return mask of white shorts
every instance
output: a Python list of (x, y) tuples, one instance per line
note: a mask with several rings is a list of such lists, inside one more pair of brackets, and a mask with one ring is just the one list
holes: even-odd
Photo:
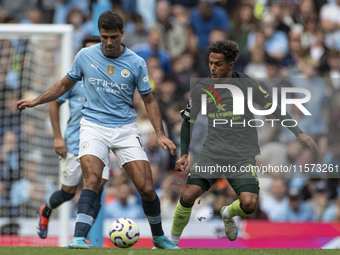
[[(78, 185), (82, 177), (82, 173), (81, 166), (78, 160), (77, 159), (77, 155), (72, 154), (68, 152), (66, 158), (60, 158), (61, 183), (62, 184), (66, 186), (70, 186), (70, 187)], [(109, 178), (109, 167), (105, 166), (102, 174), (102, 178), (106, 180), (110, 179)]]
[(88, 121), (83, 118), (80, 122), (80, 146), (78, 159), (84, 155), (94, 155), (101, 159), (107, 166), (109, 162), (109, 150), (113, 151), (117, 158), (118, 162), (121, 168), (125, 163), (138, 160), (148, 161), (142, 142), (141, 135), (135, 122), (118, 127), (111, 128), (102, 126)]

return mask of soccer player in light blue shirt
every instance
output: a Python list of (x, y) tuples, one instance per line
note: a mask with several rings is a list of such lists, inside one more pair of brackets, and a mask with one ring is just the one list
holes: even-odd
[(54, 100), (69, 90), (78, 81), (83, 79), (86, 99), (82, 112), (84, 117), (81, 121), (79, 154), (84, 180), (84, 186), (78, 202), (78, 211), (74, 236), (68, 248), (89, 248), (85, 241), (86, 236), (91, 227), (95, 210), (95, 202), (100, 186), (101, 175), (104, 167), (108, 162), (107, 152), (110, 148), (116, 155), (119, 163), (129, 175), (141, 196), (143, 209), (150, 224), (154, 245), (159, 248), (166, 249), (180, 249), (164, 236), (161, 222), (160, 209), (160, 201), (153, 187), (151, 169), (141, 141), (140, 134), (135, 123), (136, 113), (132, 105), (134, 91), (137, 89), (141, 95), (150, 119), (158, 138), (159, 143), (163, 149), (169, 148), (171, 154), (174, 154), (175, 146), (173, 142), (165, 136), (158, 106), (152, 94), (145, 61), (121, 44), (121, 40), (124, 33), (122, 18), (117, 14), (107, 10), (99, 16), (98, 26), (102, 43), (93, 47), (83, 49), (78, 53), (68, 74), (42, 95), (32, 100), (21, 100), (16, 103), (16, 109), (21, 111), (27, 107), (32, 107)]
[[(47, 200), (46, 204), (41, 206), (39, 213), (39, 219), (37, 227), (37, 232), (40, 238), (45, 239), (48, 233), (48, 227), (49, 219), (53, 210), (63, 203), (72, 199), (76, 193), (77, 187), (82, 177), (82, 172), (80, 164), (77, 160), (79, 148), (80, 121), (82, 117), (81, 110), (85, 100), (83, 85), (83, 81), (80, 81), (63, 95), (50, 104), (50, 115), (54, 136), (54, 145), (56, 153), (60, 156), (60, 160), (61, 182), (62, 186), (60, 190), (55, 191)], [(68, 100), (69, 104), (70, 116), (63, 138), (60, 131), (59, 112), (60, 106)], [(103, 186), (108, 179), (109, 175), (109, 167), (105, 166), (102, 177), (101, 186), (96, 201), (96, 210), (94, 216), (95, 220), (100, 209), (101, 203), (100, 203)], [(89, 36), (84, 38), (83, 43), (83, 47), (89, 47), (101, 42), (99, 36)]]

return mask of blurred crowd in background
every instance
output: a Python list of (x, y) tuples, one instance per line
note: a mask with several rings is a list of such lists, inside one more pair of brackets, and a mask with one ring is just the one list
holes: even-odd
[[(190, 95), (190, 78), (209, 77), (207, 46), (210, 42), (229, 39), (239, 43), (240, 55), (235, 64), (234, 71), (243, 72), (269, 87), (304, 87), (311, 92), (312, 98), (305, 106), (313, 116), (305, 116), (297, 109), (291, 107), (290, 112), (304, 132), (314, 138), (318, 145), (318, 150), (314, 152), (300, 145), (290, 131), (278, 125), (274, 127), (266, 126), (258, 129), (261, 154), (257, 159), (258, 164), (285, 165), (293, 164), (300, 165), (311, 164), (340, 165), (340, 0), (183, 0), (111, 0), (58, 0), (0, 0), (0, 23), (47, 24), (70, 24), (74, 27), (73, 48), (76, 55), (85, 36), (97, 33), (97, 16), (108, 7), (123, 16), (125, 33), (122, 43), (146, 60), (153, 92), (158, 102), (167, 133), (177, 146), (177, 157), (180, 152), (180, 130), (182, 119), (179, 111), (185, 107)], [(249, 218), (276, 221), (340, 221), (340, 170), (327, 170), (321, 175), (315, 171), (291, 173), (269, 173), (261, 179), (261, 201), (259, 210)], [(20, 86), (10, 82), (15, 76), (15, 64), (10, 71), (1, 70), (0, 79), (1, 95), (0, 168), (0, 216), (19, 215), (15, 210), (5, 210), (3, 204), (9, 201), (16, 208), (26, 203), (33, 205), (32, 201), (38, 201), (36, 206), (41, 205), (58, 184), (46, 178), (40, 181), (35, 164), (36, 159), (32, 156), (24, 169), (20, 169), (17, 130), (20, 124), (18, 113), (14, 111), (14, 102), (20, 97), (13, 92)], [(137, 123), (142, 133), (145, 148), (150, 160), (155, 187), (161, 199), (163, 219), (171, 219), (186, 180), (186, 174), (174, 172), (176, 156), (172, 157), (158, 146), (157, 140), (140, 97), (137, 92), (133, 103), (138, 113)], [(140, 199), (125, 172), (118, 168), (113, 155), (111, 161), (111, 178), (106, 185), (104, 213), (105, 217), (116, 218), (123, 217), (144, 218)], [(203, 216), (206, 220), (218, 218), (221, 207), (232, 202), (237, 197), (225, 179), (220, 179), (210, 194), (204, 195), (193, 214), (194, 219)], [(191, 152), (197, 155), (203, 137), (199, 135), (191, 142)], [(20, 192), (30, 182), (38, 183), (29, 194)], [(7, 173), (11, 173), (11, 187), (6, 187)], [(24, 216), (35, 217), (37, 213), (33, 210)], [(26, 123), (25, 132), (35, 133)], [(2, 44), (1, 53), (7, 48)], [(47, 83), (39, 86), (49, 86), (53, 84)]]

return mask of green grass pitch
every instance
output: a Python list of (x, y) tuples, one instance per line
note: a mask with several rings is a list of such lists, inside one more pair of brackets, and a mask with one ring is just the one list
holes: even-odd
[(194, 248), (186, 248), (179, 250), (153, 250), (149, 248), (130, 248), (126, 249), (110, 248), (91, 248), (87, 250), (70, 250), (65, 248), (55, 247), (0, 247), (0, 255), (66, 255), (70, 254), (87, 255), (104, 255), (108, 254), (127, 255), (156, 255), (160, 254), (197, 255), (246, 255), (312, 255), (327, 254), (331, 255), (340, 254), (340, 250), (303, 249), (216, 249)]

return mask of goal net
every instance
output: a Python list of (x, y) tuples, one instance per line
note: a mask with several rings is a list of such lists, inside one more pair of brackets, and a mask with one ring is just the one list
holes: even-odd
[[(70, 67), (74, 54), (72, 50), (72, 26), (68, 25), (0, 25), (0, 61), (1, 65), (0, 72), (0, 236), (0, 245), (21, 245), (48, 246), (65, 245), (68, 241), (68, 229), (61, 229), (66, 227), (70, 224), (58, 224), (61, 211), (66, 209), (54, 210), (49, 228), (49, 237), (43, 241), (37, 237), (36, 231), (37, 215), (40, 206), (44, 204), (53, 191), (59, 188), (59, 162), (53, 146), (53, 134), (49, 118), (49, 103), (21, 112), (15, 111), (15, 102), (21, 98), (32, 99), (44, 92), (64, 75)], [(69, 216), (66, 212), (66, 221)]]

